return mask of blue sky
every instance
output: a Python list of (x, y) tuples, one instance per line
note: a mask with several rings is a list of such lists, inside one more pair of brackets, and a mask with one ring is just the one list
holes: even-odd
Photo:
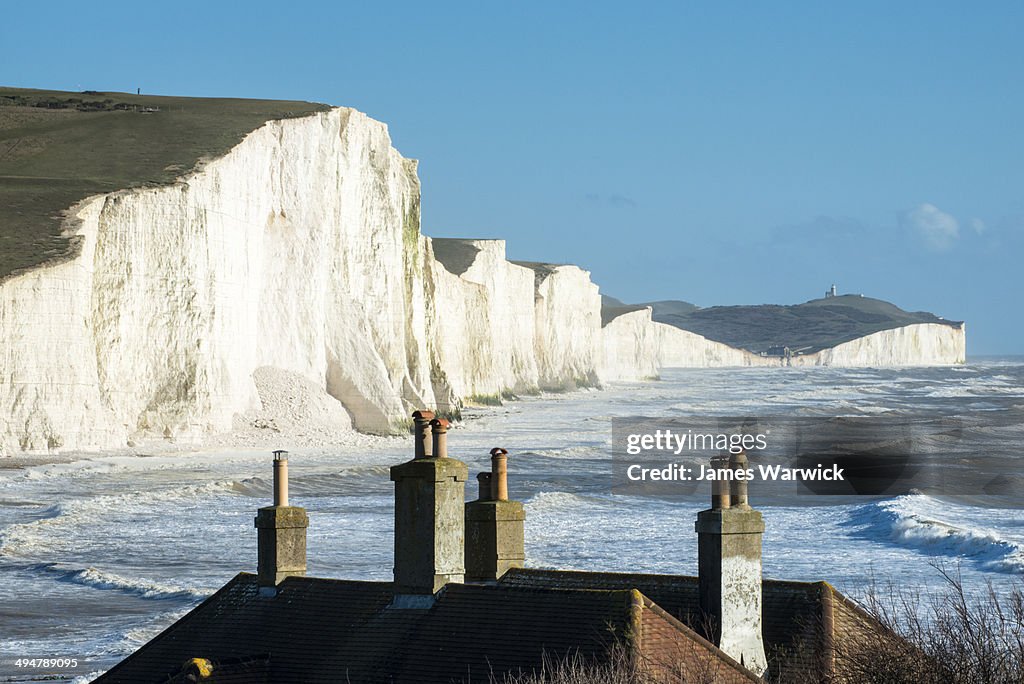
[(828, 285), (893, 301), (903, 307), (968, 321), (969, 354), (1024, 353), (1018, 265), (1024, 253), (1024, 5), (1017, 3), (659, 3), (359, 3), (18, 3), (5, 7), (0, 30), (0, 84), (61, 89), (135, 90), (158, 94), (306, 99), (356, 107), (388, 123), (397, 149), (421, 161), (424, 232), (432, 236), (505, 237), (511, 258), (577, 263), (591, 271), (602, 291), (628, 301), (676, 298), (700, 304), (795, 303), (821, 295)]

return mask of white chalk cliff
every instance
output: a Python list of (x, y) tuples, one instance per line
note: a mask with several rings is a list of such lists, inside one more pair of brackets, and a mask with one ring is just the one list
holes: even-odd
[(797, 356), (790, 359), (791, 365), (810, 366), (864, 367), (943, 365), (964, 364), (966, 359), (965, 324), (953, 325), (930, 323), (919, 323), (881, 331), (804, 356)]
[[(579, 267), (509, 263), (502, 240), (434, 241), (420, 234), (417, 165), (393, 149), (386, 126), (352, 109), (340, 108), (303, 118), (268, 122), (224, 156), (208, 162), (171, 186), (118, 191), (89, 198), (73, 208), (66, 228), (80, 236), (80, 253), (70, 261), (37, 269), (0, 283), (0, 454), (63, 448), (110, 448), (148, 437), (196, 440), (231, 429), (233, 416), (261, 408), (254, 373), (268, 367), (299, 378), (342, 403), (356, 429), (381, 433), (401, 428), (413, 407), (456, 408), (466, 400), (489, 401), (508, 395), (654, 377), (662, 366), (775, 365), (779, 363), (650, 320), (650, 309), (619, 316), (602, 329), (598, 288)], [(946, 326), (920, 325), (880, 333), (815, 354), (820, 365), (963, 363), (963, 331)]]

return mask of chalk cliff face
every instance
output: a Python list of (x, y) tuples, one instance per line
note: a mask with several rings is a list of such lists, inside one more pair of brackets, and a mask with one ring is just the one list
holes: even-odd
[(652, 321), (652, 309), (648, 307), (615, 317), (603, 329), (603, 345), (604, 357), (599, 376), (604, 380), (631, 380), (657, 377), (659, 369), (669, 367), (684, 367), (689, 368), (763, 366), (780, 365), (780, 360), (764, 357), (709, 340), (700, 335), (665, 324)]
[(793, 357), (791, 361), (793, 365), (837, 366), (842, 367), (868, 367), (950, 365), (965, 363), (966, 351), (965, 325), (956, 326), (928, 323), (910, 325), (883, 331), (862, 337), (810, 355)]
[[(611, 379), (602, 373), (605, 333), (601, 327), (599, 292), (589, 273), (575, 266), (506, 261), (504, 240), (429, 239), (432, 259), (428, 259), (427, 303), (431, 314), (431, 344), (435, 378), (441, 378), (443, 387), (434, 387), (443, 409), (450, 403), (499, 401), (504, 396), (541, 391), (561, 391), (599, 385), (602, 379)], [(615, 374), (615, 378), (637, 379), (637, 374)]]
[[(85, 266), (92, 261), (95, 245), (93, 236), (86, 237), (78, 260), (27, 273), (0, 286), (0, 339), (3, 345), (0, 357), (0, 456), (18, 450), (44, 450), (58, 448), (68, 443), (111, 446), (124, 443), (127, 432), (103, 401), (96, 359), (97, 347), (92, 335), (92, 269)], [(86, 234), (94, 224), (103, 203), (91, 201), (80, 205), (78, 213)]]
[(651, 322), (651, 308), (621, 314), (609, 322), (603, 329), (603, 356), (600, 375), (603, 380), (614, 381), (626, 381), (638, 379), (657, 379), (660, 368), (664, 365), (661, 361), (662, 339), (658, 324)]
[[(231, 429), (233, 416), (283, 403), (259, 394), (287, 384), (254, 382), (254, 373), (298, 380), (295, 385), (341, 402), (357, 430), (376, 432), (400, 430), (412, 407), (458, 408), (465, 400), (492, 401), (505, 394), (595, 386), (604, 381), (653, 378), (662, 366), (779, 365), (779, 359), (766, 359), (651, 320), (649, 308), (617, 317), (602, 329), (600, 297), (587, 272), (576, 267), (507, 262), (504, 240), (431, 240), (419, 232), (419, 184), (414, 163), (393, 150), (386, 126), (352, 109), (336, 109), (309, 117), (266, 123), (231, 151), (170, 186), (120, 191), (91, 198), (75, 207), (67, 226), (80, 236), (81, 253), (72, 261), (36, 269), (0, 285), (0, 451), (119, 447), (134, 439), (167, 438), (189, 441)], [(963, 361), (963, 336), (944, 326), (912, 326), (854, 341), (816, 355), (815, 364), (850, 365)]]
[(5, 448), (96, 447), (123, 445), (132, 435), (189, 437), (230, 428), (231, 415), (259, 404), (252, 371), (261, 366), (276, 367), (314, 380), (347, 406), (359, 428), (382, 431), (405, 415), (408, 404), (434, 403), (424, 331), (426, 312), (422, 294), (425, 241), (419, 234), (419, 186), (414, 162), (402, 158), (391, 146), (386, 127), (353, 110), (338, 109), (308, 118), (267, 123), (226, 155), (172, 186), (118, 192), (87, 200), (76, 214), (83, 247), (76, 260), (14, 278), (0, 287), (0, 326), (5, 354), (0, 400)]
[(589, 273), (575, 266), (556, 266), (551, 270), (538, 270), (535, 275), (535, 344), (540, 388), (544, 390), (560, 390), (599, 385), (598, 367), (602, 358), (601, 301), (597, 286), (591, 282)]
[(129, 440), (155, 437), (189, 441), (231, 429), (233, 415), (259, 410), (262, 401), (253, 378), (257, 369), (279, 369), (341, 401), (358, 430), (384, 432), (401, 428), (412, 406), (458, 407), (465, 400), (495, 400), (503, 394), (598, 385), (602, 338), (599, 293), (586, 272), (573, 266), (531, 268), (506, 261), (503, 241), (469, 241), (474, 255), (455, 274), (435, 258), (433, 242), (419, 233), (419, 188), (415, 162), (402, 158), (391, 146), (386, 126), (352, 110), (337, 109), (307, 118), (268, 122), (230, 152), (172, 186), (122, 191), (92, 198), (77, 206), (72, 227), (81, 238), (81, 252), (73, 261), (33, 271), (0, 284), (0, 334), (4, 340), (0, 378), (0, 449), (5, 451), (124, 446)]
[(656, 329), (659, 339), (658, 364), (664, 367), (722, 367), (779, 365), (778, 360), (773, 360), (708, 339), (700, 335), (658, 322), (650, 324)]
[(430, 248), (427, 257), (427, 302), (430, 313), (430, 335), (434, 374), (438, 381), (438, 398), (444, 410), (458, 404), (460, 398), (479, 401), (499, 401), (503, 394), (536, 392), (539, 384), (535, 343), (536, 331), (534, 313), (534, 274), (532, 270), (506, 261), (504, 240), (427, 240)]

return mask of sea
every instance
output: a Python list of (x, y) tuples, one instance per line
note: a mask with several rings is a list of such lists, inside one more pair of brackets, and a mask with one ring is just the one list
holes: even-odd
[[(656, 382), (613, 384), (603, 389), (525, 397), (501, 406), (467, 410), (449, 434), (449, 453), (470, 465), (467, 498), (476, 498), (475, 472), (487, 469), (492, 447), (508, 449), (510, 495), (526, 503), (526, 565), (546, 568), (688, 574), (697, 572), (696, 513), (707, 506), (708, 496), (681, 498), (623, 494), (612, 485), (612, 420), (616, 418), (696, 416), (926, 416), (965, 419), (970, 426), (958, 449), (981, 452), (1016, 469), (1024, 443), (1024, 357), (976, 359), (959, 367), (880, 369), (780, 368), (665, 370)], [(241, 571), (256, 571), (255, 510), (270, 504), (272, 483), (271, 454), (265, 450), (163, 448), (137, 454), (84, 454), (72, 461), (0, 471), (0, 681), (31, 681), (53, 671), (82, 684), (112, 667)], [(827, 582), (856, 600), (890, 586), (922, 598), (922, 609), (946, 588), (949, 575), (959, 577), (969, 591), (1010, 592), (1024, 579), (1024, 513), (1014, 496), (930, 494), (911, 489), (895, 495), (813, 496), (758, 502), (756, 484), (751, 483), (750, 500), (765, 518), (763, 566), (766, 577)], [(392, 573), (393, 490), (388, 468), (412, 457), (412, 437), (377, 439), (361, 446), (321, 448), (279, 446), (290, 450), (291, 503), (309, 510), (308, 575), (325, 577), (388, 581)], [(74, 659), (77, 666), (45, 669), (16, 664), (31, 659)]]

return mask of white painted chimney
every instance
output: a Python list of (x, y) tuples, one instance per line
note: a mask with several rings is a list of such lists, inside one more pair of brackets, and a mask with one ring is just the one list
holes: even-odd
[[(700, 606), (713, 632), (707, 636), (726, 653), (760, 677), (767, 669), (762, 632), (762, 539), (764, 524), (761, 514), (749, 506), (746, 480), (722, 480), (721, 485), (713, 489), (712, 508), (698, 513), (697, 521)], [(712, 458), (712, 467), (719, 470), (739, 470), (747, 468), (747, 457), (743, 452), (729, 457)]]

